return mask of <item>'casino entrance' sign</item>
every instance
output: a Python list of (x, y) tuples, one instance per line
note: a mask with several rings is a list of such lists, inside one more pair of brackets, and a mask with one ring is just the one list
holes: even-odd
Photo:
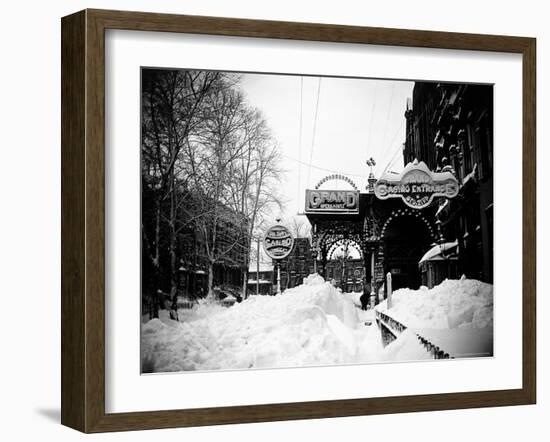
[(289, 229), (282, 225), (278, 224), (269, 228), (265, 234), (263, 242), (263, 246), (266, 253), (269, 257), (275, 260), (280, 260), (286, 258), (292, 251), (294, 244), (294, 239)]
[(407, 206), (417, 209), (421, 209), (427, 207), (435, 197), (442, 197), (453, 198), (458, 194), (459, 186), (458, 182), (454, 175), (450, 172), (434, 172), (430, 171), (425, 163), (416, 161), (413, 163), (409, 163), (400, 174), (385, 173), (376, 183), (374, 187), (375, 195), (380, 199), (397, 198), (401, 198)]

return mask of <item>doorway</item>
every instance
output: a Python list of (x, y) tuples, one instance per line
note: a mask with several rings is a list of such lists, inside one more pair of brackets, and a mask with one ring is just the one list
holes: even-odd
[(410, 214), (403, 214), (403, 215), (392, 218), (386, 228), (384, 238), (384, 273), (392, 272), (392, 289), (396, 290), (400, 288), (405, 288), (418, 289), (421, 284), (421, 274), (418, 263), (426, 251), (429, 250), (432, 239), (428, 228), (425, 221), (421, 217)]

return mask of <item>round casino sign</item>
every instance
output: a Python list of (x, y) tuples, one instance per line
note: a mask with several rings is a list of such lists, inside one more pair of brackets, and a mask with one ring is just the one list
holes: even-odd
[(263, 246), (266, 253), (269, 257), (275, 260), (280, 260), (286, 258), (292, 251), (294, 244), (294, 239), (289, 229), (282, 225), (278, 224), (269, 228), (264, 235)]

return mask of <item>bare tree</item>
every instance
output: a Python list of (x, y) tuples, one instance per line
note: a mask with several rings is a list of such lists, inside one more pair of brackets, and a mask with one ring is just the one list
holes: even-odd
[[(194, 175), (195, 187), (202, 189), (205, 194), (199, 212), (205, 215), (196, 217), (196, 223), (204, 240), (204, 249), (208, 263), (208, 292), (212, 293), (214, 264), (221, 262), (229, 262), (243, 267), (243, 297), (246, 293), (247, 272), (252, 239), (258, 227), (262, 224), (265, 213), (278, 202), (275, 183), (280, 179), (278, 150), (263, 118), (259, 112), (247, 105), (242, 92), (235, 88), (225, 88), (210, 96), (210, 107), (214, 110), (204, 129), (192, 142), (196, 145), (201, 146), (200, 155), (207, 158), (203, 163), (206, 167), (199, 173)], [(225, 219), (229, 216), (233, 217), (239, 213), (238, 219)], [(200, 151), (195, 148), (190, 154), (196, 154)], [(229, 231), (225, 231), (223, 226), (229, 227)]]
[(278, 148), (261, 113), (249, 105), (239, 87), (239, 76), (214, 72), (175, 70), (143, 70), (142, 90), (142, 239), (145, 265), (150, 266), (149, 291), (154, 294), (160, 286), (168, 286), (173, 301), (177, 292), (179, 263), (187, 252), (181, 249), (181, 244), (193, 243), (193, 252), (208, 269), (208, 294), (212, 294), (215, 265), (243, 268), (243, 293), (245, 289), (252, 239), (262, 227), (265, 219), (280, 202), (277, 193), (277, 183), (280, 179)]
[(309, 238), (311, 235), (311, 225), (305, 216), (297, 215), (285, 220), (285, 224), (290, 230), (295, 238)]
[(221, 73), (205, 71), (153, 70), (142, 70), (142, 185), (152, 201), (152, 210), (142, 216), (143, 221), (153, 223), (152, 229), (142, 225), (143, 250), (153, 269), (153, 294), (157, 292), (159, 284), (161, 265), (161, 248), (166, 245), (169, 251), (170, 296), (175, 297), (177, 286), (177, 240), (178, 222), (177, 211), (179, 204), (178, 197), (182, 194), (177, 187), (186, 184), (181, 182), (182, 151), (189, 136), (204, 123), (204, 100), (222, 79)]

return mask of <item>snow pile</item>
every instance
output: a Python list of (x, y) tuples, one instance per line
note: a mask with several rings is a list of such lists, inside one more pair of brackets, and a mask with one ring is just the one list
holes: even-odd
[(389, 344), (387, 346), (381, 354), (381, 359), (387, 361), (415, 361), (432, 359), (431, 355), (422, 345), (421, 346), (415, 333), (409, 329), (408, 329), (401, 333), (398, 338)]
[(343, 294), (348, 297), (354, 305), (358, 307), (362, 307), (362, 304), (360, 299), (361, 297), (364, 293), (362, 292), (351, 292)]
[[(374, 320), (373, 310), (363, 311), (357, 307), (359, 294), (344, 294), (317, 275), (310, 275), (301, 286), (286, 290), (283, 294), (275, 296), (253, 296), (228, 308), (204, 300), (190, 309), (178, 310), (180, 322), (172, 321), (162, 313), (160, 319), (150, 320), (142, 325), (142, 371), (149, 372), (290, 367), (430, 359), (430, 355), (417, 339), (414, 329), (432, 330), (438, 336), (437, 332), (460, 332), (462, 341), (479, 340), (470, 336), (484, 328), (492, 333), (493, 313), (492, 286), (475, 280), (447, 280), (430, 290), (424, 287), (418, 290), (402, 289), (393, 293), (393, 307), (388, 311), (385, 301), (376, 307), (410, 328), (384, 348), (380, 331)], [(468, 353), (472, 350), (470, 345), (463, 346)]]
[(460, 328), (484, 328), (493, 326), (493, 285), (462, 277), (460, 280), (446, 280), (430, 290), (423, 286), (419, 290), (401, 289), (394, 292), (392, 298), (392, 307), (388, 312), (386, 301), (378, 305), (376, 309), (389, 315), (396, 320), (410, 328), (451, 329)]
[(304, 284), (276, 296), (253, 296), (229, 308), (220, 308), (207, 303), (201, 303), (181, 322), (153, 319), (142, 326), (142, 367), (144, 372), (286, 367), (320, 365), (360, 362), (373, 357), (365, 350), (364, 341), (366, 329), (358, 317), (358, 310), (349, 299), (318, 275), (312, 275), (305, 279)]
[(227, 309), (223, 305), (217, 302), (212, 301), (209, 299), (202, 299), (195, 304), (192, 309), (178, 309), (178, 317), (181, 322), (186, 322), (192, 320), (202, 319), (210, 317), (218, 313), (224, 312)]

